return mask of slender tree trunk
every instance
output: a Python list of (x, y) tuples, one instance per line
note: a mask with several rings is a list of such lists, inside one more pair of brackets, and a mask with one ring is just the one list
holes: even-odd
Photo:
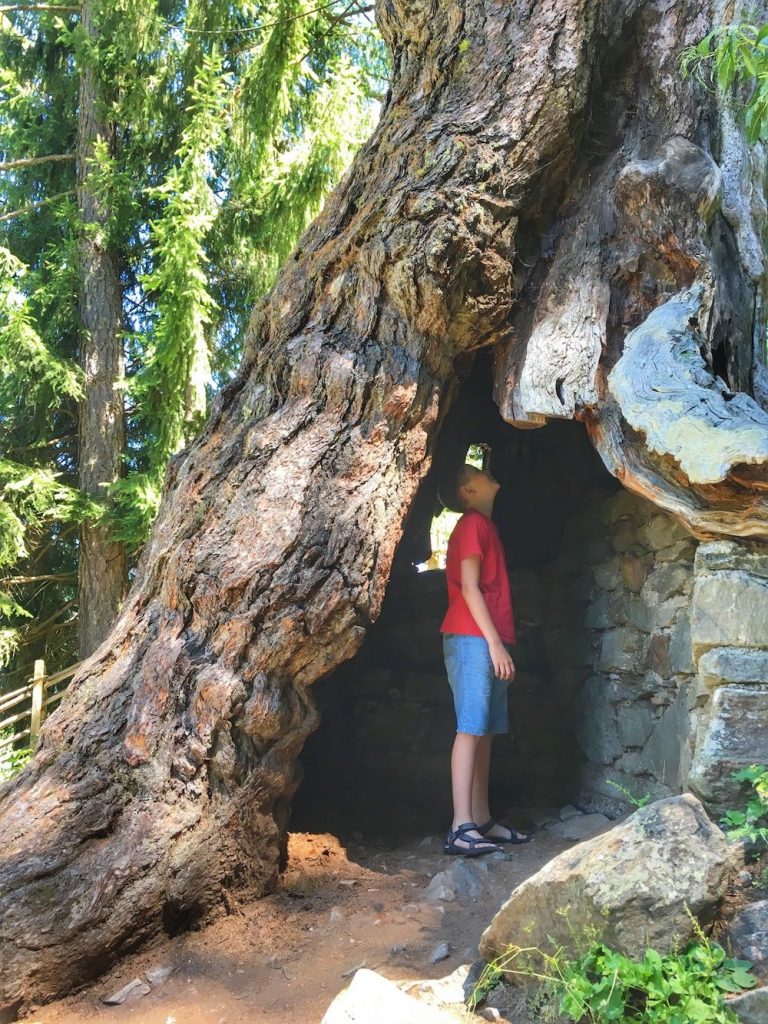
[[(80, 408), (78, 483), (83, 491), (103, 500), (106, 485), (119, 477), (124, 449), (122, 304), (117, 257), (104, 234), (110, 211), (102, 199), (97, 198), (89, 184), (90, 170), (88, 163), (97, 139), (112, 140), (113, 129), (104, 119), (100, 81), (94, 61), (86, 56), (81, 73), (77, 146), (77, 196), (84, 229), (79, 245), (79, 310), (82, 326), (80, 357), (85, 376), (85, 395)], [(110, 539), (108, 527), (86, 521), (80, 528), (78, 575), (78, 618), (80, 658), (88, 657), (107, 635), (124, 597), (128, 579), (125, 546)], [(85, 0), (81, 9), (81, 30), (95, 39), (94, 2)]]
[(668, 505), (690, 502), (680, 513), (695, 529), (765, 531), (765, 501), (744, 479), (766, 461), (748, 430), (736, 455), (685, 469), (646, 420), (652, 403), (637, 382), (667, 383), (684, 406), (688, 388), (716, 392), (712, 352), (745, 391), (711, 415), (742, 415), (759, 425), (764, 412), (748, 395), (763, 286), (763, 241), (755, 232), (750, 193), (760, 169), (752, 168), (738, 129), (725, 141), (716, 97), (678, 78), (677, 55), (724, 13), (697, 0), (382, 0), (376, 14), (393, 54), (394, 78), (377, 130), (292, 256), (273, 291), (254, 312), (239, 378), (218, 398), (203, 435), (171, 463), (160, 514), (126, 605), (108, 639), (78, 673), (62, 706), (45, 724), (36, 760), (0, 796), (0, 869), (2, 914), (0, 988), (6, 1002), (48, 999), (105, 968), (116, 956), (163, 929), (173, 933), (270, 888), (275, 880), (289, 801), (297, 785), (296, 756), (316, 721), (310, 685), (353, 654), (379, 611), (405, 517), (428, 466), (441, 419), (452, 398), (455, 360), (479, 346), (495, 346), (498, 402), (506, 418), (529, 425), (552, 415), (583, 418), (614, 473)]

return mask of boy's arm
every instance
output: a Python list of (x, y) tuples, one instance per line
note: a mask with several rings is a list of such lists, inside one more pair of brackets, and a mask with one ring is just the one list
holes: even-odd
[(475, 621), (486, 639), (497, 676), (503, 679), (513, 679), (515, 674), (514, 664), (510, 655), (500, 638), (489, 612), (479, 584), (481, 559), (481, 555), (469, 555), (460, 561), (462, 594)]
[(462, 593), (475, 621), (483, 634), (489, 645), (500, 642), (500, 638), (489, 612), (484, 598), (479, 586), (481, 559), (480, 555), (471, 555), (461, 559), (461, 581)]

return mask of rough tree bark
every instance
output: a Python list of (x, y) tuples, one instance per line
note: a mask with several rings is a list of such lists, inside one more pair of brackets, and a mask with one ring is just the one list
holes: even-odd
[[(104, 120), (101, 84), (93, 61), (86, 54), (80, 80), (76, 163), (78, 204), (85, 229), (79, 243), (79, 312), (82, 325), (80, 360), (85, 375), (84, 396), (80, 409), (78, 457), (78, 486), (85, 492), (103, 501), (106, 485), (120, 477), (124, 450), (122, 301), (117, 258), (105, 235), (109, 210), (103, 199), (96, 196), (89, 182), (94, 143), (99, 139), (110, 141), (113, 137), (112, 127)], [(113, 541), (107, 526), (86, 521), (80, 526), (78, 572), (78, 629), (80, 658), (88, 657), (107, 635), (125, 595), (127, 584), (127, 560), (124, 544)], [(94, 3), (84, 0), (80, 10), (82, 31), (90, 38), (95, 38)]]
[[(272, 293), (254, 312), (240, 375), (219, 399), (203, 435), (172, 463), (159, 518), (127, 603), (109, 638), (79, 672), (61, 708), (46, 722), (37, 758), (0, 794), (0, 989), (7, 1004), (49, 999), (106, 967), (113, 958), (162, 929), (172, 933), (268, 889), (275, 879), (289, 800), (298, 784), (296, 756), (317, 718), (308, 687), (355, 651), (379, 611), (395, 549), (414, 495), (427, 469), (440, 421), (453, 396), (455, 361), (480, 346), (496, 347), (496, 398), (505, 418), (528, 426), (552, 415), (581, 417), (615, 475), (683, 516), (696, 530), (765, 532), (765, 498), (754, 476), (766, 454), (745, 424), (766, 428), (765, 414), (751, 398), (763, 284), (763, 249), (752, 192), (758, 173), (733, 122), (728, 136), (715, 97), (678, 78), (677, 55), (729, 12), (698, 0), (380, 0), (376, 14), (394, 57), (394, 79), (377, 130), (289, 261)], [(676, 460), (663, 418), (651, 414), (661, 388), (693, 409), (703, 394), (708, 438), (743, 416), (745, 440), (703, 463)], [(712, 375), (717, 366), (744, 396), (730, 403)]]

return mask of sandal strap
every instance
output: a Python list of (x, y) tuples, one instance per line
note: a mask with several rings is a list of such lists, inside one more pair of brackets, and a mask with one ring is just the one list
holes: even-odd
[(460, 825), (453, 831), (450, 834), (454, 836), (459, 836), (465, 834), (466, 832), (478, 830), (478, 825), (474, 822), (471, 821)]
[(454, 846), (457, 839), (464, 843), (468, 844), (468, 849), (472, 850), (479, 845), (496, 847), (498, 845), (494, 841), (483, 836), (476, 837), (472, 837), (466, 834), (471, 831), (478, 831), (478, 826), (473, 822), (468, 822), (458, 826), (455, 830), (448, 832), (447, 843)]
[(488, 831), (494, 827), (497, 823), (495, 819), (492, 818), (482, 825), (478, 825), (477, 828), (481, 833)]

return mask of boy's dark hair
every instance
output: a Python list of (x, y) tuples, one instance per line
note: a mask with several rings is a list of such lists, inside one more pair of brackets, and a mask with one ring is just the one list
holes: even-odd
[(469, 481), (474, 473), (478, 472), (478, 468), (469, 463), (462, 463), (446, 472), (438, 488), (437, 495), (438, 501), (446, 508), (457, 513), (462, 513), (466, 511), (466, 507), (459, 494), (459, 489)]

